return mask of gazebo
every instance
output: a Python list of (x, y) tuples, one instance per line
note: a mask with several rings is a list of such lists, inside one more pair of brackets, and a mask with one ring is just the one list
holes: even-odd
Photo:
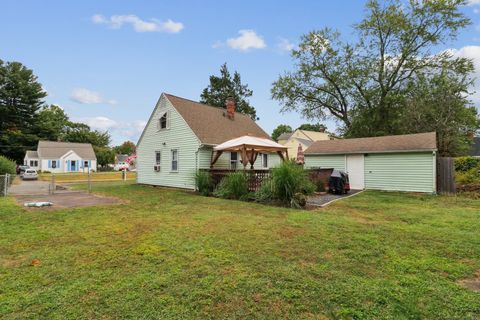
[(239, 152), (241, 156), (241, 161), (245, 170), (245, 168), (249, 162), (252, 169), (259, 153), (277, 153), (283, 161), (288, 160), (288, 148), (269, 139), (246, 135), (229, 140), (213, 148), (215, 153), (211, 162), (210, 168), (212, 168), (223, 152), (227, 151), (232, 152)]

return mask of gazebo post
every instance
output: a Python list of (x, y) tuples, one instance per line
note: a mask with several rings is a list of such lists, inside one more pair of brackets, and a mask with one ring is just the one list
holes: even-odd
[(223, 152), (224, 151), (216, 151), (215, 155), (212, 160), (210, 166), (211, 170), (212, 169), (214, 165), (219, 158)]
[(246, 166), (248, 163), (246, 148), (246, 145), (243, 145), (242, 152), (242, 163), (244, 167), (244, 171), (246, 168)]

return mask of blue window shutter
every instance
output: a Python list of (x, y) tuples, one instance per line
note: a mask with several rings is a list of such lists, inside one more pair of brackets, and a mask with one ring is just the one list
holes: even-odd
[(89, 160), (88, 163), (88, 167), (90, 170), (91, 166), (91, 160)]
[(48, 160), (48, 168), (51, 168), (51, 160)]
[(71, 171), (71, 165), (70, 160), (67, 160), (67, 165), (68, 171)]

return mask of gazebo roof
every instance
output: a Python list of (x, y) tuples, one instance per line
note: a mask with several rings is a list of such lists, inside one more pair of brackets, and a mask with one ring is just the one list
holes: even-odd
[(252, 136), (246, 135), (240, 137), (229, 140), (213, 148), (216, 151), (240, 151), (245, 148), (250, 149), (254, 149), (258, 152), (271, 152), (284, 151), (288, 149), (288, 148), (269, 139)]

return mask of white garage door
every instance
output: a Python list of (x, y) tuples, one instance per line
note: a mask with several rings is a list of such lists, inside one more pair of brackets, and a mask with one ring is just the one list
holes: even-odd
[(364, 189), (365, 185), (364, 174), (364, 157), (363, 153), (358, 155), (346, 155), (346, 171), (349, 175), (350, 185), (351, 189)]

